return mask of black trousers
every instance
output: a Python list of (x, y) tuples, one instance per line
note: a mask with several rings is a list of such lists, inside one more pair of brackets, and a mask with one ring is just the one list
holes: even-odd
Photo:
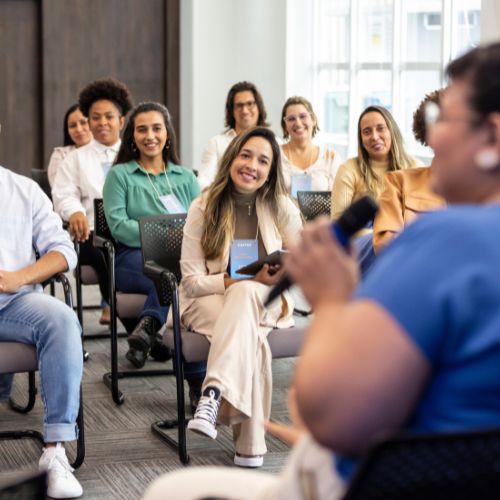
[(93, 232), (91, 233), (88, 240), (80, 243), (80, 248), (79, 261), (80, 265), (89, 265), (94, 268), (98, 276), (99, 282), (99, 286), (102, 297), (109, 303), (110, 302), (109, 279), (108, 271), (105, 258), (101, 251), (93, 246), (92, 241)]

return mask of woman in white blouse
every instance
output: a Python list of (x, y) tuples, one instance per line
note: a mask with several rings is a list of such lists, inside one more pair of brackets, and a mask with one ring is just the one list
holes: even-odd
[(56, 174), (58, 168), (66, 156), (73, 150), (89, 143), (92, 138), (92, 134), (88, 124), (88, 120), (79, 109), (78, 104), (74, 104), (65, 112), (63, 129), (64, 131), (64, 146), (54, 148), (49, 161), (47, 172), (50, 186), (52, 187)]
[(317, 119), (311, 104), (308, 100), (300, 96), (294, 96), (287, 100), (282, 110), (281, 121), (284, 138), (289, 141), (281, 147), (282, 155), (283, 174), (287, 190), (296, 199), (296, 191), (328, 191), (332, 189), (335, 176), (342, 161), (339, 154), (330, 149), (321, 148), (313, 143), (313, 139), (319, 130)]

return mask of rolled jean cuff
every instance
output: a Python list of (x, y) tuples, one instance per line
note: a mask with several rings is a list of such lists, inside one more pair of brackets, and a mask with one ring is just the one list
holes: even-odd
[(76, 440), (78, 436), (78, 429), (76, 423), (74, 424), (44, 424), (44, 441), (48, 443), (67, 442)]

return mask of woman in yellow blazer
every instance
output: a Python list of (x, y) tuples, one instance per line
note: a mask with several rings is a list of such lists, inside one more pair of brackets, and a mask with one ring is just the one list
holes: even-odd
[[(430, 184), (430, 180), (432, 173), (432, 162), (430, 167), (415, 168), (387, 173), (385, 177), (385, 189), (379, 199), (379, 210), (374, 220), (373, 237), (373, 244), (376, 255), (408, 224), (424, 213), (443, 207), (445, 203), (443, 199), (432, 191)], [(425, 96), (414, 114), (413, 121), (413, 130), (415, 138), (424, 145), (427, 145), (425, 135), (425, 109), (428, 103), (434, 103), (438, 107), (443, 88)]]
[(285, 328), (293, 325), (293, 304), (288, 293), (266, 309), (263, 304), (272, 285), (282, 276), (278, 266), (264, 266), (253, 278), (245, 279), (234, 275), (235, 263), (240, 249), (261, 258), (290, 244), (298, 234), (302, 226), (299, 210), (286, 194), (281, 171), (280, 151), (273, 132), (266, 128), (258, 127), (245, 132), (233, 140), (224, 154), (214, 182), (192, 204), (188, 212), (181, 252), (181, 318), (184, 325), (194, 331), (208, 336), (211, 343), (201, 397), (193, 419), (188, 423), (188, 429), (215, 439), (217, 420), (232, 426), (235, 445), (234, 465), (257, 468), (263, 464), (263, 456), (266, 452), (264, 421), (269, 419), (272, 391), (271, 354), (266, 336), (274, 328)]

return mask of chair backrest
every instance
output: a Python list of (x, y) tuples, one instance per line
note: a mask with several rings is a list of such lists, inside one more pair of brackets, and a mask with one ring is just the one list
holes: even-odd
[(320, 215), (330, 216), (331, 212), (331, 191), (297, 191), (297, 197), (300, 210), (306, 221), (310, 221)]
[(392, 438), (375, 445), (363, 459), (355, 475), (343, 500), (450, 499), (491, 499), (500, 497), (500, 428), (492, 430), (446, 434), (401, 436)]
[(98, 237), (104, 239), (110, 240), (114, 242), (113, 238), (106, 219), (104, 209), (103, 200), (96, 198), (94, 201), (94, 234)]
[(51, 189), (50, 184), (48, 179), (48, 175), (47, 171), (42, 169), (32, 168), (31, 173), (32, 178), (40, 187), (47, 196), (52, 200)]
[(186, 218), (186, 214), (167, 214), (163, 215), (144, 217), (139, 220), (142, 255), (144, 264), (150, 260), (169, 270), (174, 274), (179, 282), (181, 277), (180, 266), (180, 260), (183, 235), (183, 230)]

